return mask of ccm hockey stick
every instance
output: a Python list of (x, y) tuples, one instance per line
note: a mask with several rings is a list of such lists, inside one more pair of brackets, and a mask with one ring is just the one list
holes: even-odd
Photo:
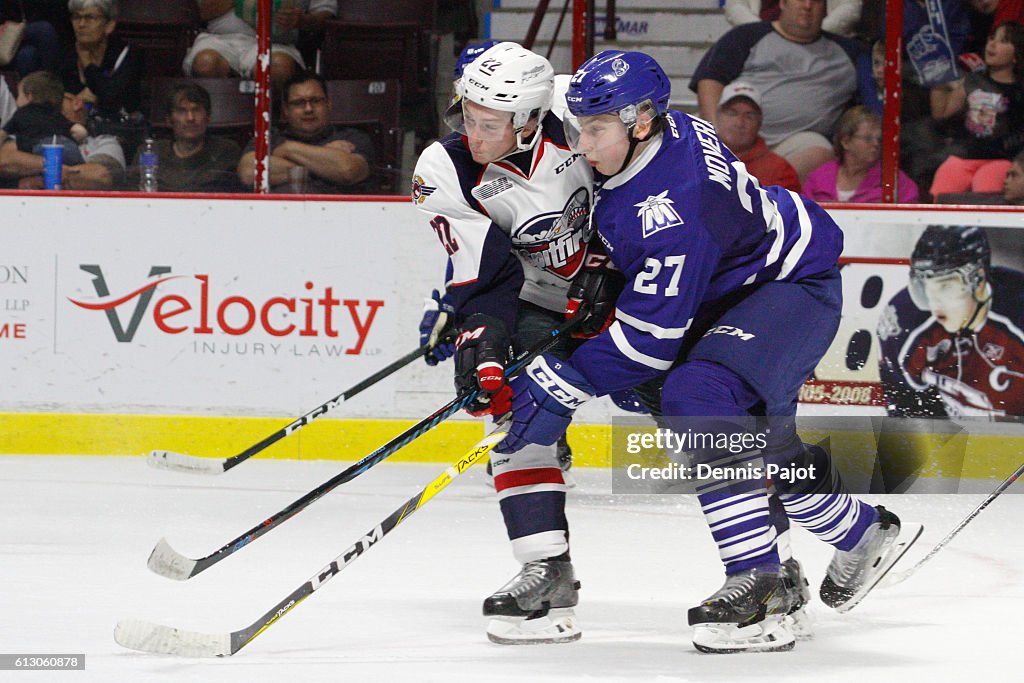
[(1010, 475), (969, 514), (939, 542), (920, 560), (908, 570), (892, 574), (883, 584), (884, 587), (892, 586), (904, 581), (917, 571), (924, 564), (933, 557), (944, 547), (965, 527), (990, 504), (1024, 474), (1024, 462)]
[(354, 543), (309, 579), (248, 626), (232, 633), (212, 634), (189, 631), (139, 620), (127, 620), (117, 623), (114, 632), (114, 640), (123, 647), (146, 652), (192, 657), (230, 656), (236, 653), (369, 549), (484, 456), (506, 436), (506, 431), (496, 431), (487, 436), (422, 490)]
[(150, 465), (160, 468), (182, 471), (210, 474), (220, 474), (234, 467), (305, 426), (371, 386), (412, 362), (428, 353), (432, 349), (432, 345), (424, 345), (400, 358), (277, 431), (235, 455), (225, 459), (210, 458), (163, 450), (153, 450), (148, 456), (147, 460)]
[[(213, 553), (198, 559), (189, 558), (179, 553), (163, 537), (155, 546), (146, 564), (153, 572), (174, 580), (186, 580), (202, 572), (283, 523), (338, 486), (355, 478), (391, 455), (467, 405), (474, 399), (478, 392), (474, 390), (464, 395), (459, 396), (371, 453), (246, 532), (225, 544)], [(559, 336), (570, 332), (578, 326), (586, 316), (586, 311), (582, 311), (552, 331), (550, 335), (521, 354), (508, 368), (507, 375), (512, 376), (538, 355), (550, 348)]]

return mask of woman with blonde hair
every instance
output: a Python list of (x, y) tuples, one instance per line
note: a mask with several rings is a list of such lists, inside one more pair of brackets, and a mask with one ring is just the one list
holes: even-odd
[[(809, 173), (803, 185), (802, 194), (816, 201), (880, 203), (882, 199), (881, 156), (881, 144), (882, 138), (880, 117), (866, 106), (860, 105), (846, 111), (839, 120), (832, 144), (837, 158), (826, 163)], [(897, 188), (899, 203), (917, 203), (919, 195), (918, 187), (904, 171), (899, 171)]]

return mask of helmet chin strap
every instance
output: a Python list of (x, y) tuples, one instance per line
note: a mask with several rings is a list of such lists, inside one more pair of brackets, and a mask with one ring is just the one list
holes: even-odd
[(637, 138), (632, 134), (635, 129), (635, 124), (629, 128), (629, 149), (620, 168), (614, 173), (607, 177), (612, 177), (621, 173), (627, 168), (632, 161), (637, 147), (641, 143), (646, 142), (654, 137), (661, 130), (652, 123), (651, 129), (647, 135), (642, 139)]
[(985, 293), (984, 298), (980, 300), (972, 296), (976, 303), (975, 309), (969, 320), (962, 326), (959, 334), (966, 332), (971, 334), (972, 328), (983, 309), (988, 305), (992, 298), (992, 291), (991, 286), (986, 280), (985, 287)]

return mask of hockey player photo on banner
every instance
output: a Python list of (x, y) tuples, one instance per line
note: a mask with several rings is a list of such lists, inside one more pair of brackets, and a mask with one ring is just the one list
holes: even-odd
[(1024, 276), (1019, 232), (1012, 229), (938, 224), (926, 226), (909, 257), (909, 282), (882, 309), (876, 332), (880, 353), (880, 378), (888, 415), (907, 417), (960, 417), (977, 416), (995, 419), (1024, 415)]

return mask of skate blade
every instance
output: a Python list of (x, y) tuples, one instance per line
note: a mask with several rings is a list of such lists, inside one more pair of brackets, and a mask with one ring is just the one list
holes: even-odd
[(802, 607), (786, 616), (787, 625), (797, 641), (808, 641), (814, 639), (814, 618), (807, 612), (806, 607)]
[(492, 617), (487, 624), (487, 635), (489, 640), (497, 644), (510, 645), (547, 644), (572, 642), (580, 639), (582, 634), (572, 608), (552, 609), (545, 615), (533, 618), (523, 617)]
[(705, 623), (694, 625), (692, 641), (695, 648), (702, 653), (723, 654), (746, 652), (775, 652), (793, 650), (797, 638), (791, 630), (790, 616), (770, 616), (757, 623), (742, 627), (733, 623)]
[(836, 611), (840, 613), (848, 612), (858, 605), (882, 580), (918, 539), (923, 531), (923, 525), (914, 523), (908, 523), (901, 526), (900, 534), (889, 547), (885, 554), (877, 558), (875, 562), (876, 570), (874, 575), (847, 601), (835, 607)]

